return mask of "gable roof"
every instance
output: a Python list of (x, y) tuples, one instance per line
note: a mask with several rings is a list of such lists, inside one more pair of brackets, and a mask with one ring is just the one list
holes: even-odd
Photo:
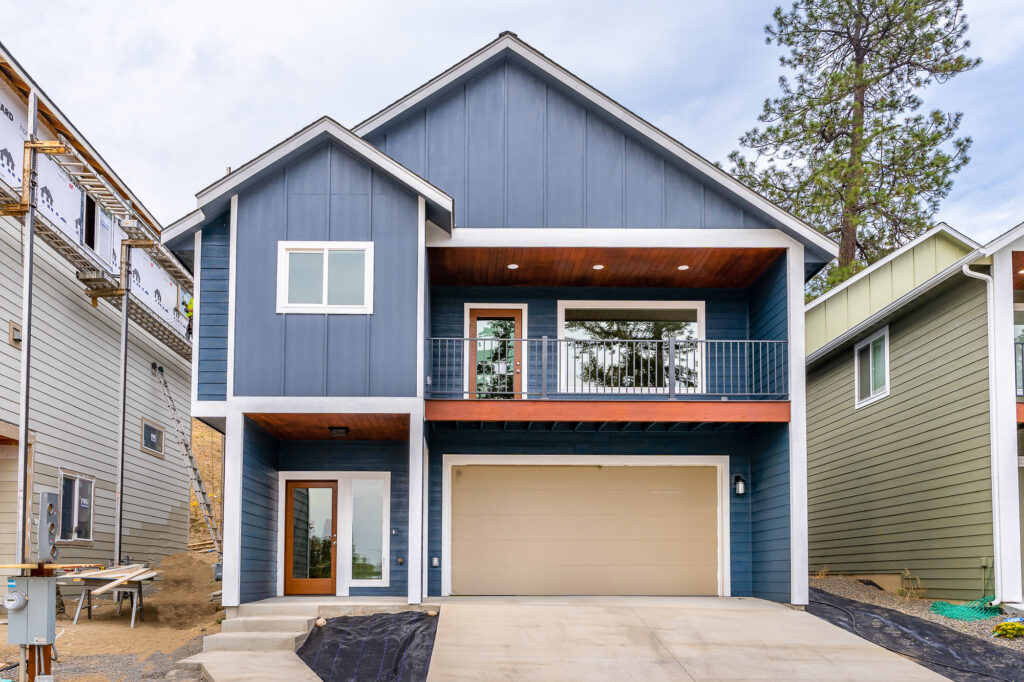
[(424, 198), (427, 204), (427, 218), (442, 228), (450, 229), (454, 202), (451, 197), (330, 118), (325, 116), (196, 193), (198, 208), (164, 229), (163, 242), (180, 241), (203, 225), (205, 221), (221, 214), (233, 195), (258, 182), (258, 177), (270, 168), (285, 164), (327, 140), (332, 140), (340, 144), (357, 157)]
[(805, 319), (807, 362), (812, 363), (853, 341), (862, 334), (878, 326), (916, 299), (961, 270), (964, 264), (972, 262), (982, 255), (978, 243), (943, 222), (926, 232), (805, 306)]
[(576, 97), (601, 109), (615, 122), (663, 151), (670, 157), (692, 170), (703, 180), (752, 206), (812, 250), (819, 261), (826, 262), (838, 254), (838, 245), (832, 240), (748, 187), (731, 175), (585, 82), (509, 32), (504, 32), (498, 38), (449, 69), (354, 127), (351, 132), (362, 137), (367, 137), (414, 109), (438, 98), (454, 84), (465, 80), (507, 57), (514, 58), (560, 84)]

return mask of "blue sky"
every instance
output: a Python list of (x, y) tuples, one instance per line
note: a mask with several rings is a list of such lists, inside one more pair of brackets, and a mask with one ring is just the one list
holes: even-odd
[[(764, 42), (763, 27), (776, 3), (751, 0), (651, 2), (453, 1), (230, 2), (166, 0), (160, 3), (24, 2), (0, 0), (5, 20), (1, 40), (161, 221), (169, 223), (195, 207), (194, 192), (324, 114), (351, 126), (426, 81), (509, 29), (556, 61), (711, 160), (724, 162), (743, 131), (754, 125), (764, 99), (777, 93), (778, 53)], [(1024, 137), (1020, 132), (1020, 112), (1024, 110), (1024, 11), (1016, 0), (966, 0), (973, 54), (986, 60), (980, 68), (925, 92), (926, 105), (965, 113), (961, 132), (974, 138), (970, 165), (960, 173), (938, 217), (982, 242), (1024, 220)]]

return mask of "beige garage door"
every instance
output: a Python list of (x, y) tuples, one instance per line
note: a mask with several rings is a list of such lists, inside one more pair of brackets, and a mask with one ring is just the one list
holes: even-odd
[(718, 591), (718, 526), (716, 468), (708, 466), (648, 466), (465, 465), (453, 467), (451, 482), (452, 594), (469, 595), (716, 595)]

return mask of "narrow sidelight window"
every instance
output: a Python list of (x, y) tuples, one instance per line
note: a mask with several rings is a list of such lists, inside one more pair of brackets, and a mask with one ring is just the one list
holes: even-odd
[(855, 346), (855, 376), (856, 406), (859, 407), (889, 395), (889, 353), (888, 349), (889, 337), (887, 326), (871, 337), (861, 342)]
[(372, 314), (373, 262), (373, 244), (369, 242), (279, 242), (277, 300), (277, 313), (322, 314)]

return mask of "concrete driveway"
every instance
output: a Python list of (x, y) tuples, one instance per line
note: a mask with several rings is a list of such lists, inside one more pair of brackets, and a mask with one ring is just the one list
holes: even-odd
[(942, 680), (946, 679), (912, 662), (804, 612), (763, 600), (742, 598), (573, 597), (522, 597), (494, 598), (459, 597), (444, 599), (429, 672), (429, 681), (468, 680), (607, 680), (616, 682), (674, 680), (880, 680), (891, 681)]

